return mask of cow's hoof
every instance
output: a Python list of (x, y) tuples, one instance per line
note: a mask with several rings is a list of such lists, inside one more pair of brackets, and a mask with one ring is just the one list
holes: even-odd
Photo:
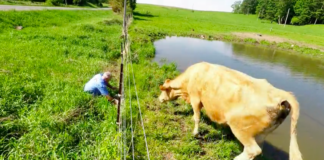
[(245, 152), (242, 153), (234, 158), (234, 160), (252, 160), (248, 158), (244, 153)]
[(198, 132), (199, 134), (198, 130), (194, 130), (193, 132), (193, 136), (195, 136), (195, 137), (199, 135)]

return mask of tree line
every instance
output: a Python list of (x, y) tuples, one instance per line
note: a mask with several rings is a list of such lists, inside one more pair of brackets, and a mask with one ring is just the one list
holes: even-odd
[[(236, 1), (232, 6), (234, 13), (241, 14), (255, 14), (261, 19), (266, 19), (272, 22), (276, 22), (280, 24), (285, 23), (286, 19), (288, 24), (298, 25), (313, 24), (324, 24), (324, 0), (245, 0), (241, 1)], [(288, 11), (289, 14), (287, 18)]]

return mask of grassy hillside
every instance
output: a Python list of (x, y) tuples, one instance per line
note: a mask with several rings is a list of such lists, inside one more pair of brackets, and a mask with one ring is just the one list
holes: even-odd
[[(320, 50), (324, 51), (324, 34), (323, 25), (311, 25), (303, 26), (279, 25), (276, 23), (270, 23), (270, 21), (262, 20), (258, 20), (256, 15), (245, 15), (220, 12), (204, 12), (187, 10), (175, 8), (146, 5), (139, 5), (135, 14), (135, 21), (133, 25), (133, 29), (140, 33), (146, 33), (164, 35), (193, 36), (193, 37), (199, 37), (204, 34), (205, 39), (219, 39), (229, 41), (249, 42), (282, 48), (283, 49), (291, 49), (301, 53), (314, 54), (319, 54)], [(256, 34), (262, 34), (262, 37), (257, 36)], [(296, 46), (291, 47), (291, 43)], [(261, 40), (256, 40), (257, 37)]]
[[(83, 86), (92, 76), (107, 69), (114, 72), (115, 78), (113, 84), (117, 87), (118, 68), (117, 59), (120, 53), (120, 38), (122, 24), (121, 17), (117, 17), (110, 11), (34, 11), (30, 12), (0, 12), (0, 46), (1, 50), (0, 61), (0, 159), (93, 159), (100, 158), (115, 159), (117, 154), (115, 121), (116, 109), (103, 98), (95, 98), (83, 92)], [(18, 25), (24, 26), (22, 30), (13, 29)]]

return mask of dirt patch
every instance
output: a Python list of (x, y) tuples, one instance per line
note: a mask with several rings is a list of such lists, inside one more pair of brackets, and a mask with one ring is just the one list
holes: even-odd
[(165, 153), (164, 155), (164, 159), (167, 160), (175, 160), (173, 153)]
[(10, 116), (6, 117), (1, 117), (0, 119), (0, 123), (4, 121), (12, 120), (13, 118), (13, 116)]
[(322, 52), (324, 52), (324, 47), (319, 46), (310, 44), (308, 44), (301, 42), (295, 41), (288, 39), (280, 37), (273, 36), (256, 33), (248, 33), (234, 32), (233, 35), (241, 39), (250, 38), (254, 39), (259, 42), (263, 40), (271, 42), (282, 43), (284, 42), (291, 43), (291, 45), (297, 45), (301, 47), (306, 47), (314, 49), (318, 49)]

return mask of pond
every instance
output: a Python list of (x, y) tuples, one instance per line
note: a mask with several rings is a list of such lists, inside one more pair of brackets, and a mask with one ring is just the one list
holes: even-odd
[[(245, 73), (253, 77), (266, 79), (274, 86), (285, 90), (294, 92), (300, 104), (300, 116), (297, 129), (298, 135), (298, 143), (304, 159), (309, 160), (321, 160), (324, 156), (324, 99), (324, 64), (319, 61), (287, 52), (264, 47), (249, 45), (223, 42), (219, 41), (209, 41), (195, 38), (177, 37), (167, 37), (164, 39), (159, 40), (154, 43), (156, 50), (154, 61), (159, 62), (165, 58), (168, 62), (175, 62), (179, 70), (183, 71), (189, 66), (195, 63), (203, 61), (223, 65)], [(262, 150), (266, 155), (270, 155), (275, 159), (287, 159), (289, 151), (290, 134), (290, 115), (282, 125), (266, 138), (267, 143)]]

